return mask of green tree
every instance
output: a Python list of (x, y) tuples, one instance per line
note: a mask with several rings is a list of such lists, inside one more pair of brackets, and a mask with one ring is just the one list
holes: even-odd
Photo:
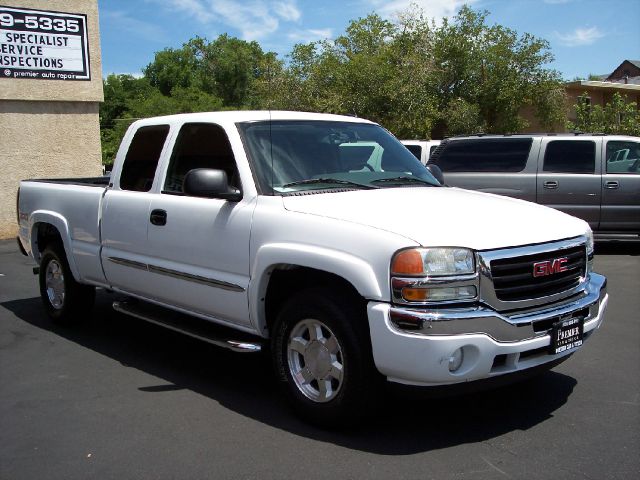
[(327, 40), (296, 45), (289, 56), (289, 64), (274, 83), (268, 103), (276, 108), (317, 111), (361, 116), (379, 122), (399, 135), (427, 135), (431, 127), (430, 119), (433, 113), (433, 103), (426, 93), (420, 73), (422, 65), (417, 59), (407, 32), (400, 41), (393, 40), (401, 34), (396, 25), (373, 14), (351, 22), (344, 34), (331, 41)]
[(294, 47), (287, 67), (283, 69), (269, 100), (270, 104), (283, 108), (359, 115), (380, 122), (399, 136), (413, 138), (482, 131), (493, 133), (517, 132), (528, 125), (520, 113), (525, 108), (532, 109), (542, 124), (550, 128), (564, 121), (564, 92), (558, 72), (544, 67), (553, 59), (547, 42), (527, 34), (519, 35), (514, 31), (499, 25), (489, 26), (486, 21), (488, 13), (463, 7), (457, 15), (438, 26), (416, 9), (405, 12), (395, 24), (373, 14), (351, 22), (344, 33), (333, 41), (320, 41)]
[[(489, 133), (509, 133), (519, 131), (528, 125), (520, 113), (525, 106), (532, 106), (542, 124), (550, 128), (564, 115), (562, 82), (559, 73), (544, 66), (553, 60), (548, 43), (529, 34), (518, 35), (515, 31), (500, 25), (489, 26), (485, 20), (489, 12), (473, 10), (465, 5), (452, 20), (445, 19), (442, 25), (433, 31), (433, 52), (435, 67), (430, 78), (434, 86), (439, 109), (442, 113), (439, 119), (446, 131), (459, 125), (449, 125), (449, 119), (459, 117), (461, 101), (480, 112), (473, 130), (480, 129)], [(470, 118), (471, 112), (467, 111), (464, 118)]]
[(256, 41), (249, 42), (223, 34), (210, 43), (205, 39), (197, 37), (187, 44), (191, 49), (197, 61), (202, 88), (206, 91), (221, 98), (225, 106), (241, 108), (258, 106), (259, 100), (255, 94), (256, 82), (268, 74), (267, 66), (274, 67), (275, 54), (271, 52), (265, 53)]
[(104, 164), (111, 164), (117, 152), (122, 136), (132, 121), (131, 118), (135, 116), (131, 112), (132, 105), (153, 94), (156, 90), (152, 87), (147, 78), (136, 78), (130, 75), (112, 75), (103, 80), (104, 101), (100, 106), (100, 125), (102, 148), (102, 159)]
[[(640, 136), (640, 112), (636, 103), (628, 100), (628, 98), (616, 92), (610, 101), (603, 106), (599, 105), (591, 105), (585, 101), (580, 101), (574, 106), (577, 115), (575, 122), (567, 121), (567, 128), (571, 130), (594, 133), (616, 134)], [(584, 97), (588, 96), (585, 91)]]
[(198, 37), (190, 40), (179, 49), (166, 49), (156, 53), (153, 61), (144, 70), (145, 78), (165, 96), (172, 96), (174, 89), (197, 89), (220, 98), (226, 107), (245, 108), (255, 107), (260, 101), (255, 95), (255, 83), (266, 74), (265, 67), (273, 64), (276, 55), (271, 52), (265, 53), (257, 42), (249, 42), (223, 34), (213, 41)]
[(154, 61), (145, 67), (143, 71), (150, 84), (158, 89), (163, 95), (170, 96), (171, 92), (174, 88), (188, 88), (194, 86), (202, 89), (200, 71), (200, 65), (193, 48), (189, 44), (185, 44), (181, 49), (174, 49), (168, 48), (156, 53)]
[(198, 36), (177, 49), (168, 48), (158, 52), (140, 79), (125, 75), (109, 76), (105, 81), (105, 102), (101, 108), (101, 122), (104, 162), (110, 162), (127, 127), (135, 118), (174, 113), (224, 109), (273, 108), (357, 115), (379, 122), (400, 137), (411, 138), (439, 137), (448, 134), (481, 132), (500, 133), (516, 132), (528, 125), (520, 113), (524, 108), (533, 110), (543, 125), (549, 127), (564, 122), (564, 91), (558, 72), (545, 67), (553, 58), (546, 41), (501, 26), (487, 24), (487, 12), (463, 7), (456, 16), (437, 25), (414, 6), (393, 23), (374, 14), (351, 21), (344, 33), (333, 40), (323, 40), (294, 46), (285, 65), (273, 52), (265, 52), (257, 42), (248, 42), (223, 34), (211, 42)]
[(223, 34), (212, 42), (197, 36), (178, 49), (167, 48), (156, 53), (152, 62), (143, 70), (144, 75), (141, 79), (128, 75), (109, 75), (104, 81), (105, 100), (100, 109), (100, 117), (103, 158), (103, 163), (108, 164), (114, 160), (120, 142), (129, 125), (137, 118), (170, 114), (229, 109), (260, 108), (264, 105), (271, 83), (276, 82), (282, 70), (282, 64), (272, 52), (264, 53), (257, 42), (248, 42)]

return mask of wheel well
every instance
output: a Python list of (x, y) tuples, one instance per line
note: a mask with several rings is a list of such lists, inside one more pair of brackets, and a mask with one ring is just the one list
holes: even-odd
[(63, 245), (63, 241), (61, 236), (57, 228), (50, 224), (44, 223), (39, 223), (36, 228), (37, 228), (36, 236), (37, 248), (38, 254), (41, 255), (44, 251), (48, 245), (55, 244)]
[(270, 278), (265, 297), (266, 326), (270, 330), (283, 303), (296, 293), (310, 287), (326, 287), (358, 303), (364, 311), (366, 301), (349, 281), (333, 273), (306, 267), (287, 265), (280, 265), (270, 272)]

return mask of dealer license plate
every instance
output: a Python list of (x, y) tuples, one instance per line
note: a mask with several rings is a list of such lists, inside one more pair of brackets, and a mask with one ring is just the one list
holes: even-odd
[(583, 343), (583, 338), (584, 318), (580, 317), (573, 317), (560, 320), (553, 325), (551, 332), (551, 337), (550, 354), (556, 354), (580, 347)]

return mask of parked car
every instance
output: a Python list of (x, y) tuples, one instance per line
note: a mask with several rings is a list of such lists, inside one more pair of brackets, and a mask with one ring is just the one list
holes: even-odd
[(601, 326), (608, 300), (605, 277), (592, 272), (593, 236), (584, 221), (531, 203), (442, 186), (402, 144), (378, 124), (352, 117), (294, 112), (257, 112), (243, 111), (176, 115), (135, 121), (124, 137), (110, 178), (22, 181), (18, 192), (19, 244), (39, 265), (40, 294), (47, 314), (55, 321), (71, 322), (88, 318), (97, 286), (126, 296), (113, 304), (117, 311), (241, 352), (256, 352), (268, 345), (279, 383), (297, 413), (322, 425), (336, 425), (362, 414), (380, 397), (384, 381), (424, 387), (488, 382), (496, 376), (508, 381), (521, 374), (550, 368), (573, 354)]
[(595, 232), (607, 233), (640, 234), (640, 137), (605, 135), (572, 135), (483, 135), (456, 137), (444, 140), (432, 155), (429, 163), (440, 167), (448, 185), (519, 198), (555, 208), (587, 221)]
[(419, 160), (425, 165), (426, 165), (430, 156), (437, 147), (442, 142), (439, 140), (401, 140), (401, 143)]

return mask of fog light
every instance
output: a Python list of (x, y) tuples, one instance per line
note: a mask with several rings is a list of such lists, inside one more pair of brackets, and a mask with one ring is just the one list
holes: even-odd
[(448, 363), (448, 367), (450, 372), (456, 372), (460, 368), (462, 364), (464, 359), (464, 355), (463, 348), (457, 348), (449, 358)]

